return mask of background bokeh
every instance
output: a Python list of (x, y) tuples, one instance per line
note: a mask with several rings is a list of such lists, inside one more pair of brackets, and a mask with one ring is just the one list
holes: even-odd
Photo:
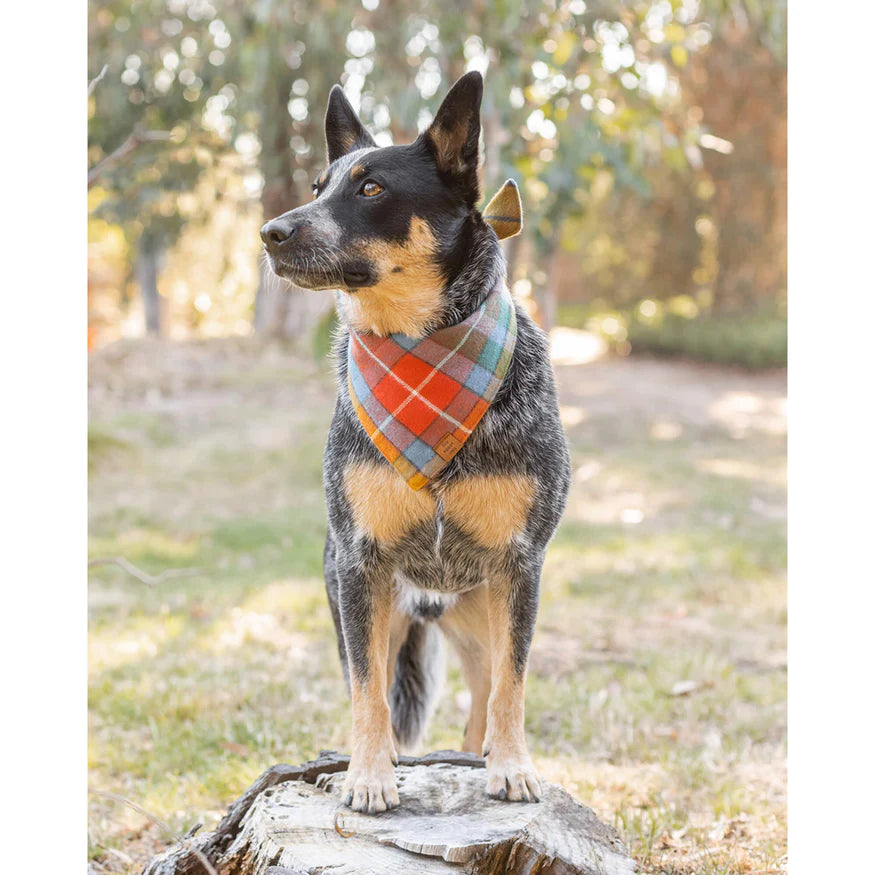
[[(310, 199), (310, 183), (324, 165), (322, 119), (329, 88), (339, 81), (380, 143), (411, 141), (456, 77), (472, 67), (485, 72), (483, 193), (489, 198), (508, 175), (519, 181), (527, 217), (523, 234), (504, 243), (514, 292), (550, 333), (552, 358), (573, 471), (568, 507), (546, 557), (527, 684), (526, 737), (542, 778), (559, 783), (617, 829), (645, 874), (786, 873), (786, 4), (753, 0), (515, 0), (394, 3), (389, 0), (119, 0), (89, 3), (88, 290), (89, 342), (89, 875), (138, 875), (148, 858), (201, 822), (206, 831), (265, 767), (349, 748), (349, 707), (320, 569), (326, 526), (320, 464), (337, 392), (328, 351), (333, 296), (291, 289), (262, 272), (258, 230), (265, 220)], [(469, 701), (458, 663), (450, 653), (446, 685), (422, 750), (458, 747)]]
[(467, 69), (485, 73), (483, 178), (487, 198), (510, 175), (520, 181), (527, 220), (526, 234), (506, 246), (512, 282), (545, 327), (561, 324), (597, 331), (619, 354), (648, 351), (755, 366), (783, 364), (786, 354), (786, 3), (779, 0), (574, 0), (394, 3), (389, 0), (257, 0), (143, 0), (89, 4), (89, 76), (108, 68), (89, 98), (89, 321), (91, 346), (147, 331), (173, 338), (263, 333), (306, 340), (331, 308), (328, 296), (291, 295), (259, 273), (260, 223), (310, 199), (310, 184), (325, 162), (322, 121), (330, 85), (339, 81), (380, 144), (410, 141), (427, 123), (448, 86)]

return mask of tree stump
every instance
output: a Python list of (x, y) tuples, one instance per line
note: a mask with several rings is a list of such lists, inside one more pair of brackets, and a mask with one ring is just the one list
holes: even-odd
[(614, 829), (600, 822), (594, 813), (556, 785), (544, 784), (540, 803), (530, 804), (492, 800), (485, 795), (484, 760), (471, 754), (442, 751), (418, 758), (402, 756), (396, 771), (401, 807), (378, 815), (356, 814), (342, 804), (340, 794), (349, 757), (324, 750), (316, 760), (297, 766), (277, 765), (268, 770), (234, 803), (214, 832), (186, 839), (181, 844), (150, 861), (142, 875), (207, 875), (206, 858), (219, 875), (303, 875), (307, 873), (402, 873), (406, 875), (438, 873), (555, 873), (559, 875), (631, 875), (637, 869)]

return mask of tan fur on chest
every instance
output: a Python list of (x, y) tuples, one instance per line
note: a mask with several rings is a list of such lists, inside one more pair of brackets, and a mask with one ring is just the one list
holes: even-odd
[(344, 486), (356, 527), (378, 541), (389, 544), (397, 543), (417, 525), (433, 519), (438, 511), (434, 494), (441, 498), (445, 516), (485, 548), (496, 548), (505, 546), (524, 529), (534, 499), (535, 485), (533, 479), (522, 475), (483, 475), (419, 491), (413, 491), (392, 467), (358, 463), (348, 465), (344, 472)]
[(524, 529), (534, 498), (535, 484), (533, 479), (522, 475), (484, 475), (464, 479), (446, 487), (439, 488), (446, 516), (485, 547), (495, 548), (506, 545)]
[(436, 507), (434, 499), (426, 490), (413, 491), (393, 468), (381, 465), (365, 464), (350, 464), (344, 470), (344, 486), (347, 498), (351, 506), (355, 524), (358, 529), (379, 541), (390, 544), (397, 542), (416, 525), (435, 517)]

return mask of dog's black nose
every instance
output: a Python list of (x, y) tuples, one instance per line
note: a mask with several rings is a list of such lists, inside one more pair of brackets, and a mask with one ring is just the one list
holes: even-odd
[(297, 223), (292, 219), (285, 216), (281, 216), (268, 222), (262, 226), (260, 233), (262, 239), (265, 245), (270, 246), (278, 246), (285, 242), (294, 235), (297, 229)]

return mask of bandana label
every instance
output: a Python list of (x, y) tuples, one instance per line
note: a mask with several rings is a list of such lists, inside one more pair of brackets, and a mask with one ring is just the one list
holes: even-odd
[(494, 290), (474, 313), (457, 325), (441, 329), (420, 340), (399, 333), (384, 337), (349, 329), (348, 370), (349, 393), (358, 418), (372, 442), (414, 490), (419, 490), (440, 473), (459, 451), (496, 396), (510, 364), (516, 340), (516, 314), (510, 294), (504, 287)]

